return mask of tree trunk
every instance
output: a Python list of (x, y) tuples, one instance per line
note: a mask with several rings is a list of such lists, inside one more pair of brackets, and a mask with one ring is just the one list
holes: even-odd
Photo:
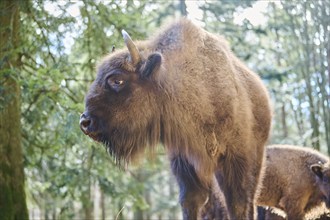
[[(323, 37), (325, 40), (324, 44), (325, 46), (327, 57), (326, 55), (327, 63), (327, 71), (328, 75), (327, 76), (328, 80), (327, 85), (328, 83), (328, 88), (330, 88), (330, 39), (329, 20), (330, 12), (329, 7), (330, 9), (330, 3), (327, 1), (321, 1), (318, 3), (320, 3), (321, 15), (320, 15), (322, 23), (323, 31), (324, 29)], [(330, 153), (330, 146), (329, 148), (329, 155)], [(327, 98), (330, 99), (330, 97)]]
[(300, 139), (304, 138), (303, 137), (303, 132), (304, 134), (303, 127), (303, 123), (300, 119), (300, 117), (298, 111), (301, 112), (299, 107), (296, 109), (295, 109), (293, 104), (291, 100), (290, 102), (290, 106), (293, 111), (294, 120), (295, 120), (297, 126), (298, 132)]
[[(145, 216), (144, 210), (139, 207), (138, 206), (134, 212), (134, 216), (133, 219), (142, 219), (140, 220), (144, 219), (144, 214)], [(135, 176), (134, 176), (139, 182), (143, 180), (144, 178), (145, 180), (145, 176), (143, 170), (144, 169), (138, 169), (136, 172)], [(145, 194), (145, 190), (143, 187), (143, 191), (141, 193)]]
[[(311, 66), (310, 53), (311, 55), (310, 41), (308, 25), (307, 12), (307, 3), (305, 2), (303, 3), (304, 11), (304, 15), (305, 19), (303, 19), (303, 31), (301, 31), (301, 34), (305, 40), (304, 45), (304, 53), (305, 59), (306, 71), (307, 72), (303, 71), (302, 72), (305, 77), (305, 81), (307, 89), (307, 95), (309, 99), (310, 109), (310, 117), (312, 129), (312, 144), (315, 149), (320, 150), (320, 140), (319, 123), (317, 115), (319, 114), (319, 112), (317, 108), (317, 106), (314, 102), (314, 100), (312, 92), (313, 90), (311, 82), (312, 81), (311, 70)], [(316, 99), (317, 101), (317, 96)]]
[[(285, 95), (283, 95), (281, 99), (282, 104), (281, 109), (281, 119), (282, 127), (283, 135), (282, 133), (283, 139), (286, 139), (288, 136), (288, 129), (286, 119), (285, 102), (286, 104)], [(281, 54), (278, 52), (276, 52), (276, 57), (277, 67), (280, 68), (282, 67), (281, 58)], [(275, 27), (276, 41), (279, 42), (279, 35), (277, 27), (276, 29)], [(282, 88), (283, 86), (282, 80), (281, 79), (280, 84)], [(275, 12), (275, 4), (272, 4), (274, 10)], [(275, 13), (275, 20), (277, 16)]]
[[(303, 19), (302, 24), (297, 23), (296, 17), (291, 14), (288, 5), (284, 5), (288, 2), (282, 2), (283, 7), (285, 11), (290, 18), (290, 26), (292, 34), (302, 41), (303, 43), (297, 47), (297, 51), (298, 57), (304, 57), (303, 64), (305, 64), (300, 66), (300, 70), (304, 79), (306, 87), (306, 93), (309, 103), (309, 114), (311, 127), (312, 131), (311, 140), (312, 145), (315, 149), (320, 150), (320, 139), (319, 122), (318, 118), (319, 112), (315, 103), (318, 103), (313, 99), (318, 100), (316, 96), (314, 98), (313, 93), (312, 76), (310, 66), (311, 63), (310, 56), (311, 51), (310, 46), (310, 38), (308, 34), (309, 30), (308, 26), (307, 11), (307, 2), (300, 3), (303, 8)], [(295, 31), (299, 29), (299, 34)]]
[(134, 215), (133, 219), (137, 219), (142, 220), (144, 219), (144, 211), (142, 209), (138, 208), (136, 208), (138, 209), (134, 211)]
[(94, 210), (93, 205), (94, 207), (92, 193), (91, 189), (92, 185), (91, 170), (93, 162), (94, 154), (95, 150), (94, 146), (92, 146), (90, 154), (88, 155), (87, 168), (86, 166), (87, 174), (86, 172), (87, 178), (88, 180), (87, 185), (83, 193), (82, 194), (81, 201), (82, 199), (82, 206), (84, 214), (84, 218), (87, 220), (89, 220), (94, 219), (93, 210)]
[(283, 135), (282, 133), (282, 138), (285, 139), (288, 137), (288, 130), (286, 120), (285, 102), (283, 101), (281, 108), (281, 120)]
[[(150, 190), (145, 190), (144, 194), (145, 198), (146, 201), (149, 206), (152, 206), (152, 204)], [(150, 211), (146, 211), (145, 215), (146, 214), (145, 218), (147, 219), (151, 219), (152, 216), (151, 215)]]
[(105, 194), (103, 190), (102, 189), (101, 187), (100, 189), (100, 195), (101, 193), (100, 198), (101, 214), (101, 220), (105, 220), (106, 216), (106, 212), (104, 211), (106, 211), (105, 206)]
[(28, 214), (25, 195), (24, 186), (23, 156), (21, 146), (20, 108), (20, 87), (17, 81), (17, 77), (20, 66), (19, 58), (17, 50), (20, 43), (19, 34), (19, 1), (10, 1), (2, 0), (0, 3), (0, 28), (1, 26), (0, 45), (1, 54), (0, 61), (0, 67), (1, 71), (0, 80), (0, 193), (0, 219), (6, 220), (17, 219), (28, 219)]
[(185, 1), (186, 0), (180, 0), (179, 4), (180, 14), (183, 16), (187, 16), (187, 7)]
[[(173, 175), (170, 175), (169, 188), (169, 193), (171, 198), (176, 198), (177, 196), (177, 191), (175, 189), (176, 185), (176, 181)], [(172, 219), (177, 219), (178, 217), (178, 207), (179, 205), (175, 206), (174, 206), (170, 208), (169, 218)]]

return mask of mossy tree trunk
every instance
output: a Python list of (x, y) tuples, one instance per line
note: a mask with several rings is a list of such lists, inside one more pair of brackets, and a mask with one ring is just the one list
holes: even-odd
[(83, 192), (81, 198), (83, 211), (84, 213), (84, 219), (88, 220), (90, 219), (94, 219), (94, 212), (93, 214), (94, 209), (94, 205), (93, 201), (94, 201), (92, 194), (92, 190), (91, 189), (94, 184), (91, 175), (91, 171), (95, 154), (95, 148), (93, 145), (89, 153), (88, 157), (86, 170), (87, 180), (87, 186), (84, 186), (82, 190)]
[(28, 214), (25, 197), (24, 184), (23, 158), (21, 146), (20, 108), (20, 88), (17, 79), (20, 65), (18, 52), (18, 47), (20, 42), (19, 35), (19, 0), (1, 0), (0, 3), (0, 87), (0, 219), (5, 220), (20, 219), (28, 219)]

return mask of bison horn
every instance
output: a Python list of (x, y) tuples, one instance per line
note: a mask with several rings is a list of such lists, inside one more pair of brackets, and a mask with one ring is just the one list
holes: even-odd
[(131, 61), (134, 66), (138, 64), (141, 60), (140, 54), (138, 49), (127, 32), (124, 30), (122, 30), (122, 34), (126, 45), (130, 53), (131, 57)]

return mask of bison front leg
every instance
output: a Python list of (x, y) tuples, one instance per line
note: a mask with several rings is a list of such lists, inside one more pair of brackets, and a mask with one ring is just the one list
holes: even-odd
[(207, 200), (208, 199), (209, 189), (207, 186), (203, 186), (200, 181), (193, 166), (184, 158), (179, 156), (171, 159), (171, 167), (172, 171), (176, 178), (178, 183), (180, 192), (179, 199), (182, 209), (183, 214), (183, 218), (187, 220), (196, 219), (201, 219), (200, 212)]

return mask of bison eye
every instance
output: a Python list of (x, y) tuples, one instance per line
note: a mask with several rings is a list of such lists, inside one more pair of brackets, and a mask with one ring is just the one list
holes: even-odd
[(124, 82), (123, 80), (114, 80), (114, 84), (118, 85), (122, 85)]
[(118, 92), (123, 88), (125, 84), (125, 80), (121, 79), (118, 77), (114, 76), (110, 76), (107, 80), (107, 82), (111, 89), (116, 90), (114, 91)]

